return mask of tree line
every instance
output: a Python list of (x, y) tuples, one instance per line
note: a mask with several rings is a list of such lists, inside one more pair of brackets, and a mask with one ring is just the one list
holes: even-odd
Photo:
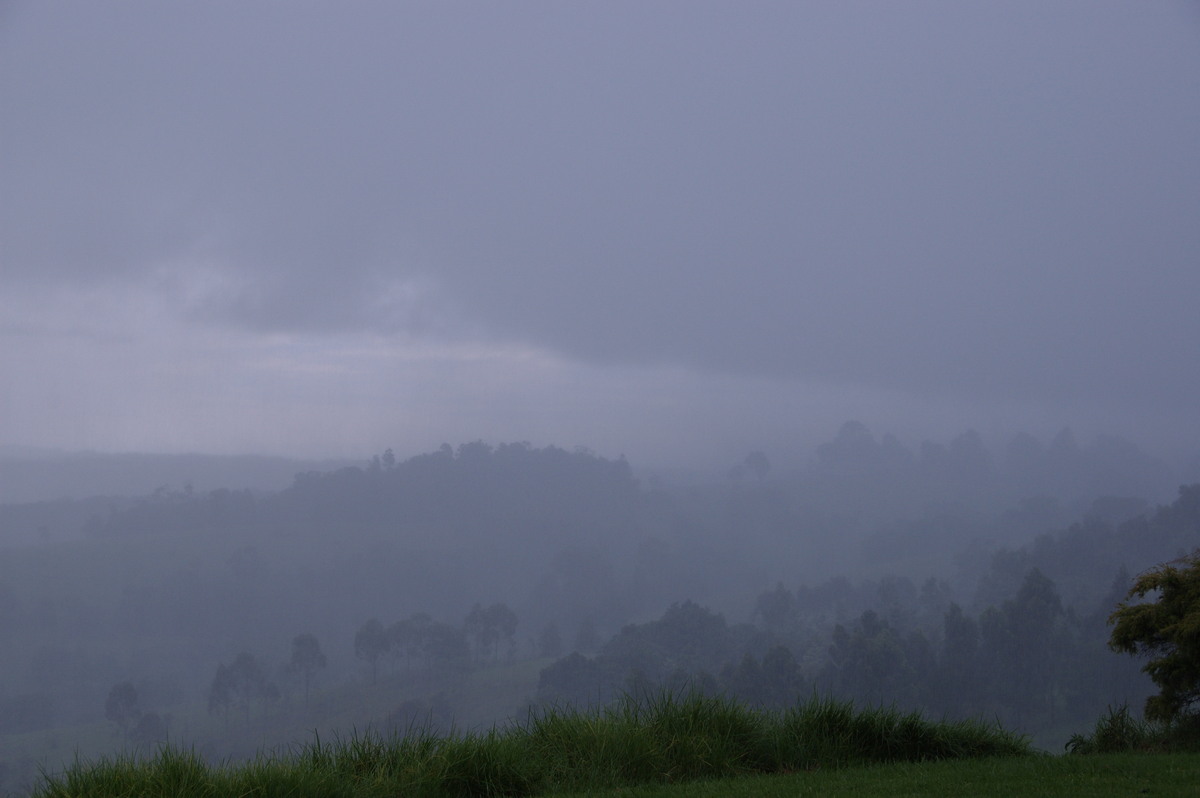
[(1015, 596), (975, 614), (952, 602), (944, 605), (936, 624), (930, 623), (938, 592), (934, 583), (902, 600), (885, 588), (876, 605), (846, 622), (828, 622), (822, 601), (811, 602), (780, 585), (759, 595), (753, 623), (730, 623), (720, 614), (692, 602), (673, 604), (659, 620), (624, 627), (592, 657), (574, 652), (542, 670), (537, 699), (543, 703), (584, 705), (608, 701), (623, 693), (687, 687), (728, 695), (754, 705), (781, 708), (813, 693), (851, 700), (860, 705), (892, 704), (954, 719), (983, 715), (1025, 730), (1049, 730), (1092, 721), (1110, 703), (1144, 698), (1149, 686), (1136, 663), (1108, 652), (1108, 617), (1129, 588), (1128, 574), (1118, 575), (1107, 598), (1085, 615), (1065, 607), (1054, 582), (1035, 568), (1027, 572)]
[[(517, 616), (504, 602), (485, 605), (477, 602), (459, 625), (435, 620), (427, 613), (417, 613), (386, 626), (375, 617), (366, 621), (354, 635), (354, 654), (367, 665), (372, 685), (378, 681), (379, 666), (387, 660), (406, 673), (459, 671), (512, 659), (516, 654)], [(208, 713), (220, 715), (228, 726), (231, 715), (239, 714), (248, 725), (255, 707), (264, 713), (283, 696), (279, 682), (253, 653), (241, 651), (230, 661), (219, 663), (206, 693)], [(126, 741), (148, 745), (166, 738), (170, 717), (141, 711), (136, 687), (127, 680), (113, 685), (105, 702), (105, 717), (114, 724), (115, 729)], [(297, 679), (302, 688), (304, 704), (308, 706), (313, 678), (327, 666), (327, 659), (315, 635), (303, 632), (293, 638), (290, 659), (277, 671), (281, 677)]]

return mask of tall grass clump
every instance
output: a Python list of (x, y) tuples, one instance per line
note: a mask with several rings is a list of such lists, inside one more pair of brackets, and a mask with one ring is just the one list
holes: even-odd
[(86, 798), (90, 796), (255, 797), (310, 795), (363, 798), (401, 795), (423, 798), (450, 796), (529, 796), (552, 791), (606, 789), (883, 762), (914, 761), (1031, 753), (1025, 738), (979, 722), (935, 723), (914, 714), (883, 708), (857, 710), (849, 703), (817, 698), (781, 713), (756, 710), (723, 697), (666, 692), (639, 699), (628, 697), (605, 708), (583, 711), (554, 707), (532, 712), (524, 723), (483, 733), (438, 735), (416, 728), (401, 736), (358, 735), (325, 743), (321, 739), (241, 764), (209, 764), (195, 753), (167, 747), (148, 759), (120, 757), (88, 763), (77, 761), (61, 775), (47, 776), (34, 798)]
[(870, 763), (908, 762), (978, 757), (1023, 755), (1031, 752), (1027, 737), (979, 720), (948, 722), (931, 722), (916, 712), (904, 712), (888, 707), (872, 707), (856, 711), (851, 702), (815, 697), (784, 712), (776, 729), (776, 767), (786, 770), (839, 767)]
[(629, 697), (601, 710), (583, 713), (557, 707), (532, 715), (524, 729), (533, 757), (545, 764), (547, 781), (563, 788), (586, 788), (680, 781), (768, 771), (772, 769), (768, 747), (770, 717), (720, 697), (664, 692), (640, 701)]
[(1200, 752), (1200, 716), (1186, 716), (1167, 723), (1155, 723), (1133, 717), (1126, 704), (1119, 707), (1110, 707), (1105, 715), (1101, 716), (1090, 735), (1076, 734), (1066, 744), (1067, 752), (1077, 754), (1101, 754), (1137, 751), (1160, 753), (1191, 752)]

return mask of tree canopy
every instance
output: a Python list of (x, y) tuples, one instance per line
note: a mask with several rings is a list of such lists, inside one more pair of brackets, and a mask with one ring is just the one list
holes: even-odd
[[(1110, 616), (1109, 622), (1113, 627), (1109, 645), (1114, 651), (1152, 656), (1143, 669), (1159, 688), (1160, 693), (1147, 699), (1145, 714), (1149, 720), (1171, 721), (1190, 713), (1200, 700), (1200, 548), (1190, 555), (1159, 566), (1140, 575), (1135, 581), (1126, 598)], [(1144, 599), (1151, 594), (1156, 594), (1152, 601), (1132, 601)]]

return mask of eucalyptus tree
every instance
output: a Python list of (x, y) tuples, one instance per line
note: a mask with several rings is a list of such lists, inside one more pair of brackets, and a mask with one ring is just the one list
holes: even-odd
[(377, 683), (378, 661), (391, 649), (392, 639), (380, 621), (376, 618), (371, 618), (363, 625), (355, 635), (354, 646), (356, 656), (367, 661), (371, 669), (371, 684)]
[(326, 657), (322, 652), (317, 638), (310, 633), (303, 633), (293, 638), (292, 651), (289, 666), (293, 671), (301, 673), (304, 681), (305, 706), (308, 707), (311, 678), (314, 672), (327, 666)]

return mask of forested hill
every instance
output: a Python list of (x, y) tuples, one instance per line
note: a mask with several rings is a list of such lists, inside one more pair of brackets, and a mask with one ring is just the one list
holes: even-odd
[(625, 459), (609, 460), (583, 450), (569, 452), (558, 447), (536, 448), (513, 442), (493, 447), (479, 441), (452, 450), (450, 446), (397, 463), (389, 451), (373, 459), (368, 468), (349, 468), (331, 473), (298, 474), (294, 485), (280, 496), (280, 510), (291, 524), (328, 528), (393, 528), (409, 533), (451, 534), (462, 539), (511, 536), (534, 544), (569, 541), (588, 534), (613, 534), (633, 527), (640, 492)]
[[(1177, 501), (1156, 510), (1132, 493), (1155, 469), (1137, 450), (1102, 442), (1079, 447), (1067, 431), (1042, 450), (1030, 436), (1017, 436), (1003, 457), (994, 459), (973, 432), (911, 454), (888, 435), (878, 442), (862, 424), (851, 422), (818, 451), (814, 467), (799, 474), (772, 474), (765, 456), (755, 452), (722, 484), (671, 489), (640, 485), (625, 458), (607, 459), (585, 450), (474, 442), (397, 461), (389, 450), (362, 466), (301, 473), (280, 493), (164, 491), (91, 517), (86, 534), (94, 540), (196, 533), (227, 540), (230, 549), (254, 549), (253, 557), (276, 573), (311, 556), (328, 570), (331, 592), (361, 582), (341, 560), (366, 556), (370, 575), (393, 568), (393, 585), (377, 593), (407, 607), (420, 601), (424, 588), (440, 601), (459, 592), (454, 612), (470, 601), (503, 598), (541, 623), (556, 622), (568, 627), (590, 620), (612, 631), (628, 619), (647, 618), (672, 601), (691, 599), (734, 612), (748, 612), (755, 592), (767, 583), (812, 584), (833, 575), (936, 577), (950, 584), (962, 605), (979, 609), (1014, 596), (1029, 568), (1038, 567), (1056, 582), (1067, 604), (1090, 612), (1122, 568), (1131, 573), (1200, 545), (1194, 521), (1197, 487), (1183, 489)], [(1107, 473), (1106, 487), (1130, 490), (1122, 496), (1060, 497), (1042, 491), (1003, 505), (1019, 483), (1034, 491), (1068, 483), (1077, 489), (1088, 473)], [(346, 595), (332, 595), (330, 606), (355, 605)]]
[[(689, 598), (737, 610), (762, 583), (811, 581), (835, 573), (934, 575), (954, 583), (964, 603), (995, 601), (1011, 594), (1032, 562), (1061, 582), (1065, 599), (1091, 603), (1122, 565), (1134, 571), (1186, 547), (1185, 539), (1163, 532), (1179, 504), (1153, 512), (1148, 500), (1165, 493), (1161, 466), (1130, 445), (1105, 437), (1082, 445), (1065, 429), (1045, 446), (1029, 435), (1016, 435), (999, 456), (987, 450), (978, 434), (968, 431), (944, 445), (926, 442), (914, 452), (887, 434), (879, 440), (859, 422), (847, 422), (804, 470), (781, 473), (758, 451), (736, 464), (725, 481), (699, 486), (640, 485), (626, 459), (606, 459), (591, 452), (513, 443), (492, 446), (479, 441), (398, 460), (388, 450), (361, 466), (299, 473), (282, 491), (161, 489), (144, 498), (0, 507), (0, 534), (57, 539), (79, 535), (57, 528), (87, 516), (83, 537), (94, 540), (184, 534), (216, 536), (235, 548), (253, 547), (264, 561), (296, 559), (332, 548), (337, 557), (378, 546), (393, 552), (439, 552), (454, 558), (456, 574), (470, 584), (499, 586), (498, 562), (507, 563), (503, 583), (523, 586), (524, 595), (505, 597), (515, 603), (542, 603), (541, 586), (568, 583), (594, 593), (615, 594), (578, 613), (620, 624), (623, 614), (652, 614), (666, 603)], [(403, 595), (434, 577), (426, 569)]]
[[(981, 466), (970, 472), (948, 467), (935, 447), (908, 458), (851, 425), (801, 473), (778, 473), (760, 452), (727, 478), (704, 485), (641, 485), (627, 462), (580, 450), (472, 443), (397, 461), (386, 452), (362, 466), (301, 473), (282, 491), (164, 489), (138, 499), (0, 506), (0, 536), (15, 528), (21, 535), (0, 540), (0, 710), (0, 735), (97, 721), (112, 685), (130, 680), (157, 711), (178, 712), (205, 697), (216, 667), (246, 654), (275, 663), (301, 632), (321, 641), (328, 685), (369, 681), (356, 640), (363, 628), (417, 626), (469, 636), (463, 620), (504, 609), (505, 653), (475, 660), (530, 661), (568, 654), (562, 690), (620, 689), (634, 666), (645, 676), (666, 678), (692, 665), (724, 683), (778, 698), (800, 684), (847, 691), (848, 696), (919, 701), (938, 681), (871, 682), (838, 664), (830, 651), (902, 651), (913, 672), (926, 673), (928, 657), (945, 656), (951, 620), (966, 629), (965, 639), (991, 633), (979, 661), (999, 650), (1016, 662), (1026, 655), (1003, 642), (1034, 605), (1053, 608), (1063, 668), (1046, 674), (1037, 708), (1012, 700), (1016, 685), (979, 670), (976, 683), (1023, 724), (1060, 725), (1068, 708), (1077, 720), (1113, 699), (1104, 688), (1070, 698), (1060, 687), (1089, 681), (1078, 676), (1107, 654), (1104, 621), (1132, 572), (1200, 546), (1200, 484), (1186, 487), (1158, 510), (1132, 490), (1091, 500), (1035, 493), (1005, 505), (1010, 470), (983, 457), (976, 438), (951, 448)], [(523, 696), (509, 696), (492, 721), (519, 710)], [(753, 674), (778, 669), (782, 680), (768, 685)], [(90, 515), (82, 530), (55, 526), (78, 521)], [(569, 658), (572, 647), (596, 658)]]
[(90, 531), (100, 536), (149, 531), (178, 531), (256, 527), (305, 536), (323, 534), (337, 538), (384, 531), (406, 542), (470, 542), (508, 540), (532, 544), (565, 543), (585, 537), (612, 535), (635, 528), (640, 492), (625, 459), (608, 460), (582, 450), (571, 452), (555, 447), (538, 449), (518, 442), (494, 447), (477, 441), (459, 446), (456, 452), (449, 445), (398, 463), (389, 452), (375, 458), (365, 467), (348, 467), (326, 472), (313, 471), (297, 474), (291, 486), (277, 494), (259, 495), (247, 491), (217, 490), (201, 496), (188, 491), (161, 491), (133, 506), (112, 512), (106, 519), (93, 519)]
[[(935, 544), (958, 546), (967, 525), (973, 536), (989, 536), (1010, 544), (1076, 522), (1097, 498), (1107, 496), (1164, 503), (1195, 469), (1171, 469), (1122, 440), (1107, 435), (1082, 443), (1066, 428), (1045, 444), (1028, 434), (1015, 434), (1001, 450), (989, 451), (978, 434), (969, 430), (944, 443), (926, 441), (911, 449), (887, 433), (879, 439), (860, 422), (847, 422), (804, 466), (776, 467), (759, 451), (732, 465), (727, 479), (700, 486), (663, 486), (651, 478), (640, 491), (628, 462), (552, 447), (540, 449), (515, 442), (494, 447), (475, 441), (398, 461), (388, 450), (362, 466), (300, 470), (289, 487), (270, 490), (232, 468), (224, 479), (190, 479), (198, 464), (216, 467), (202, 458), (153, 459), (156, 491), (146, 490), (130, 510), (128, 497), (47, 502), (19, 509), (0, 503), (0, 545), (39, 530), (43, 537), (73, 537), (87, 518), (89, 531), (105, 533), (254, 525), (317, 531), (388, 529), (408, 534), (507, 535), (510, 520), (521, 518), (523, 535), (571, 537), (574, 531), (628, 529), (647, 498), (660, 505), (666, 495), (700, 527), (738, 526), (742, 535), (754, 528), (787, 528), (789, 536), (885, 534), (870, 543), (876, 558), (895, 559), (888, 547), (924, 548), (935, 543), (935, 515), (956, 517), (950, 537)], [(86, 461), (119, 471), (126, 459), (96, 457)], [(918, 535), (886, 537), (908, 522), (919, 524)], [(204, 488), (205, 482), (226, 485), (216, 490)]]
[[(1026, 546), (994, 552), (974, 599), (977, 606), (985, 606), (1015, 594), (1021, 579), (1035, 566), (1057, 583), (1067, 606), (1089, 607), (1112, 592), (1114, 581), (1127, 586), (1129, 577), (1164, 561), (1180, 557), (1200, 547), (1200, 483), (1180, 487), (1175, 502), (1115, 522), (1101, 513), (1094, 513), (1060, 531), (1042, 534)], [(1098, 504), (1102, 509), (1107, 503), (1101, 500)]]
[(1137, 660), (1108, 650), (1108, 618), (1132, 584), (1129, 572), (1200, 547), (1200, 485), (1182, 487), (1175, 503), (1116, 525), (1099, 517), (1038, 539), (1033, 545), (996, 552), (965, 607), (949, 583), (932, 577), (919, 586), (905, 577), (853, 581), (840, 576), (815, 584), (777, 585), (760, 593), (748, 621), (727, 622), (723, 615), (691, 602), (673, 603), (657, 621), (628, 625), (601, 647), (569, 653), (541, 671), (538, 698), (547, 703), (585, 704), (631, 691), (688, 686), (766, 706), (788, 707), (798, 694), (830, 695), (868, 705), (891, 704), (952, 718), (986, 715), (1033, 735), (1038, 742), (1055, 751), (1070, 732), (1113, 705), (1139, 708), (1152, 689)]
[(276, 492), (286, 487), (295, 473), (305, 470), (330, 470), (351, 464), (343, 460), (302, 460), (278, 456), (75, 452), (0, 446), (0, 504), (71, 501), (81, 502), (98, 497), (124, 497), (148, 495), (160, 488), (192, 486), (195, 491), (206, 493), (220, 487)]

